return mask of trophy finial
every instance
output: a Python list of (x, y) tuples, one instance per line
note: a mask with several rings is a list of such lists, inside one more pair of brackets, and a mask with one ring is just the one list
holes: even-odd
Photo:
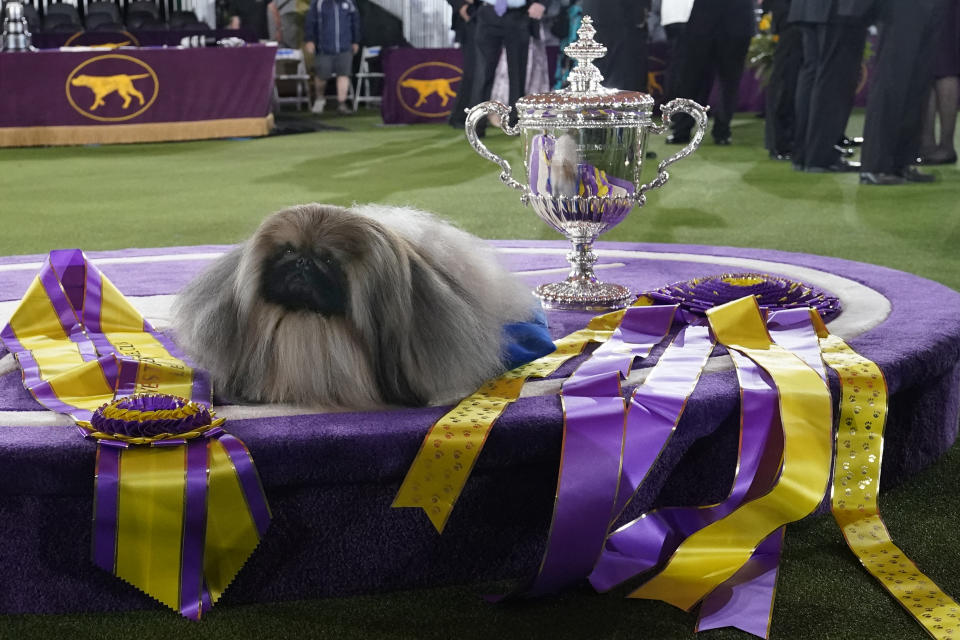
[(607, 52), (607, 48), (593, 39), (596, 33), (591, 16), (583, 15), (582, 23), (577, 32), (578, 40), (565, 48), (564, 53), (578, 63), (570, 72), (569, 77), (572, 90), (576, 92), (591, 92), (599, 90), (604, 78), (592, 61), (597, 58), (603, 57)]

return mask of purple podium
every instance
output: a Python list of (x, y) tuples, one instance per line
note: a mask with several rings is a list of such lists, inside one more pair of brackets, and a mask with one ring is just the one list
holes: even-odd
[[(256, 462), (275, 519), (261, 544), (225, 594), (221, 604), (339, 595), (528, 576), (535, 571), (543, 552), (553, 505), (562, 429), (558, 385), (580, 360), (565, 364), (552, 379), (531, 381), (495, 426), (442, 536), (437, 534), (421, 510), (389, 508), (429, 426), (447, 410), (443, 406), (360, 413), (311, 413), (292, 406), (218, 406), (230, 432), (245, 441)], [(599, 243), (598, 276), (642, 291), (694, 277), (737, 272), (762, 272), (803, 281), (839, 296), (845, 309), (828, 327), (883, 370), (891, 394), (882, 478), (887, 487), (929, 465), (950, 447), (957, 434), (960, 379), (960, 294), (941, 285), (903, 272), (846, 260), (773, 251), (701, 246)], [(96, 567), (89, 561), (95, 444), (83, 440), (65, 417), (42, 410), (23, 389), (11, 357), (0, 359), (0, 502), (0, 613), (124, 610), (159, 606), (141, 593)], [(726, 356), (715, 356), (699, 382), (675, 434), (625, 515), (631, 518), (657, 505), (709, 504), (725, 497), (733, 478), (739, 432), (738, 387)], [(228, 247), (205, 246), (88, 253), (90, 257), (158, 329), (167, 325), (172, 296), (196, 273)], [(532, 286), (564, 277), (567, 247), (561, 242), (512, 241), (496, 243), (505, 264)], [(42, 262), (43, 255), (0, 258), (0, 322), (5, 323)], [(591, 314), (552, 311), (547, 315), (555, 337), (583, 327)], [(635, 384), (642, 371), (635, 371), (624, 387)]]

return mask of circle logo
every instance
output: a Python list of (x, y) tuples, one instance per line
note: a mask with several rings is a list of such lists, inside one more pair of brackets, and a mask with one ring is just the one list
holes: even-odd
[(400, 104), (406, 110), (416, 115), (434, 118), (448, 117), (452, 110), (451, 100), (456, 98), (463, 72), (461, 68), (445, 62), (425, 62), (410, 67), (398, 78), (396, 89)]
[(159, 92), (159, 82), (156, 74), (148, 64), (134, 57), (118, 54), (109, 54), (90, 58), (79, 65), (67, 76), (65, 88), (67, 100), (76, 111), (85, 117), (102, 122), (117, 122), (130, 120), (139, 116), (153, 104)]

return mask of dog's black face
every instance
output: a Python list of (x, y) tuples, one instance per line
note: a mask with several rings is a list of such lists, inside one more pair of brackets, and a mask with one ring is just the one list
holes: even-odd
[(263, 299), (292, 311), (312, 311), (326, 316), (346, 314), (348, 300), (348, 286), (346, 277), (338, 260), (328, 250), (299, 248), (288, 243), (279, 247), (266, 259), (262, 273), (261, 290)]

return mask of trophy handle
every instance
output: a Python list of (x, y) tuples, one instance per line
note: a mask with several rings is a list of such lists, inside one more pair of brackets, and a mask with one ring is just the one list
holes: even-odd
[(468, 141), (477, 153), (484, 158), (499, 165), (502, 170), (500, 177), (501, 181), (508, 186), (529, 193), (525, 186), (512, 177), (512, 169), (508, 161), (492, 152), (481, 141), (476, 131), (476, 126), (481, 119), (491, 114), (497, 114), (500, 118), (500, 127), (507, 135), (514, 136), (518, 135), (520, 130), (518, 126), (510, 127), (509, 122), (510, 108), (500, 102), (488, 101), (479, 104), (470, 109), (466, 117), (465, 130)]
[(649, 127), (649, 131), (655, 134), (662, 134), (668, 131), (671, 118), (674, 114), (679, 112), (686, 113), (695, 119), (696, 130), (690, 142), (681, 150), (660, 162), (658, 166), (658, 174), (650, 183), (642, 185), (637, 192), (637, 197), (641, 205), (646, 191), (663, 186), (669, 178), (669, 174), (665, 169), (672, 164), (692, 154), (699, 146), (704, 136), (707, 124), (707, 113), (708, 107), (704, 107), (692, 100), (681, 98), (677, 98), (661, 106), (662, 117), (661, 124)]

